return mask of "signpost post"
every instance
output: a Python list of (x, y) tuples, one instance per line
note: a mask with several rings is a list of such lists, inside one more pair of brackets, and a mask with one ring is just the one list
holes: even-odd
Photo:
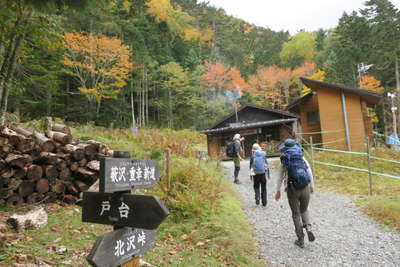
[(84, 192), (83, 197), (82, 221), (87, 222), (112, 225), (114, 226), (114, 231), (98, 237), (87, 259), (92, 266), (101, 267), (116, 267), (122, 264), (133, 262), (132, 259), (137, 262), (139, 256), (154, 246), (155, 230), (169, 214), (168, 210), (164, 205), (156, 196), (140, 195), (131, 195), (130, 190), (135, 189), (150, 188), (156, 185), (160, 177), (160, 171), (155, 161), (151, 160), (131, 159), (129, 153), (122, 151), (115, 154), (118, 158), (103, 158), (100, 162), (100, 192)]

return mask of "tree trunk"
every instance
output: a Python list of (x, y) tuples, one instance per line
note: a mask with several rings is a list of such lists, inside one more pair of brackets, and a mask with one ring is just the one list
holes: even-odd
[(27, 178), (30, 180), (36, 181), (43, 177), (43, 168), (38, 165), (34, 165), (34, 164), (30, 166), (29, 165), (27, 172)]
[(29, 155), (25, 154), (24, 155), (14, 154), (9, 154), (5, 160), (10, 166), (14, 166), (16, 167), (23, 168), (32, 163), (32, 159)]
[(47, 131), (46, 135), (53, 140), (63, 144), (63, 145), (71, 143), (72, 139), (72, 137), (71, 136), (61, 132), (51, 131)]
[(72, 155), (73, 158), (78, 161), (82, 160), (85, 156), (85, 150), (77, 146), (76, 146), (69, 144), (65, 146), (64, 145), (63, 150), (64, 152)]
[(52, 152), (55, 150), (56, 146), (54, 142), (55, 141), (53, 141), (42, 134), (37, 132), (34, 132), (33, 134), (35, 138), (35, 139), (40, 146), (44, 152)]
[(43, 194), (43, 193), (47, 193), (49, 190), (49, 184), (48, 180), (43, 178), (44, 179), (40, 179), (36, 184), (36, 191)]
[(67, 135), (71, 135), (71, 132), (69, 127), (65, 125), (61, 124), (54, 123), (52, 126), (52, 130), (54, 131), (63, 133)]
[(7, 109), (9, 90), (10, 83), (13, 77), (15, 69), (15, 65), (17, 60), (17, 56), (21, 43), (23, 36), (18, 36), (13, 50), (7, 72), (5, 77), (0, 86), (1, 86), (0, 92), (1, 91), (2, 92), (1, 96), (0, 107), (0, 125), (4, 125), (5, 121), (5, 117)]
[(26, 197), (30, 195), (34, 192), (35, 187), (35, 183), (33, 181), (27, 180), (23, 180), (19, 187), (18, 188), (18, 194), (22, 197)]

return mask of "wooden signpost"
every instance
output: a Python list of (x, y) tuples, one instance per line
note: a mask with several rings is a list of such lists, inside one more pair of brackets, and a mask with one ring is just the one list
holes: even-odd
[(131, 260), (133, 255), (136, 256), (142, 254), (153, 247), (155, 236), (155, 230), (149, 230), (126, 228), (121, 229), (117, 230), (98, 237), (93, 247), (91, 252), (87, 258), (88, 262), (94, 266), (117, 266)]
[(100, 174), (103, 179), (100, 180), (100, 192), (109, 192), (128, 191), (132, 188), (139, 189), (151, 188), (155, 186), (159, 180), (160, 176), (160, 172), (158, 167), (156, 161), (152, 160), (131, 159), (123, 158), (104, 158), (100, 160)]
[[(140, 195), (131, 195), (129, 192), (133, 189), (151, 188), (159, 181), (160, 175), (160, 171), (155, 161), (147, 160), (124, 158), (103, 158), (100, 162), (100, 192), (84, 192), (83, 197), (82, 222), (87, 222), (112, 225), (114, 226), (114, 231), (98, 237), (87, 259), (92, 266), (101, 267), (114, 267), (128, 263), (133, 259), (138, 260), (136, 257), (145, 252), (154, 246), (155, 230), (169, 214), (168, 210), (164, 205), (156, 196)], [(116, 153), (124, 157), (129, 156), (129, 153)]]
[(156, 196), (141, 195), (121, 194), (90, 192), (85, 192), (83, 196), (83, 202), (82, 221), (103, 224), (112, 225), (120, 227), (133, 227), (152, 230), (157, 228), (162, 221), (168, 216), (169, 212)]

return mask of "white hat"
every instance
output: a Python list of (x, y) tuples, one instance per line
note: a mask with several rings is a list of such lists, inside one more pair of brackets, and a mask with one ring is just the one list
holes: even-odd
[(254, 143), (256, 144), (253, 144), (252, 149), (252, 151), (261, 150), (261, 148), (259, 144), (258, 143)]
[(239, 135), (238, 133), (234, 135), (233, 140), (240, 140), (241, 138), (240, 133)]

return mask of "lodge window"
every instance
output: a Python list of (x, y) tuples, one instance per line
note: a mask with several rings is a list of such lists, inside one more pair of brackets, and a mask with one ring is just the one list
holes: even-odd
[(309, 125), (318, 124), (320, 122), (319, 117), (319, 113), (318, 111), (314, 111), (312, 112), (307, 112), (307, 121)]
[(273, 141), (271, 140), (279, 141), (280, 139), (280, 135), (279, 128), (272, 128), (268, 129), (264, 129), (265, 139), (267, 141)]

